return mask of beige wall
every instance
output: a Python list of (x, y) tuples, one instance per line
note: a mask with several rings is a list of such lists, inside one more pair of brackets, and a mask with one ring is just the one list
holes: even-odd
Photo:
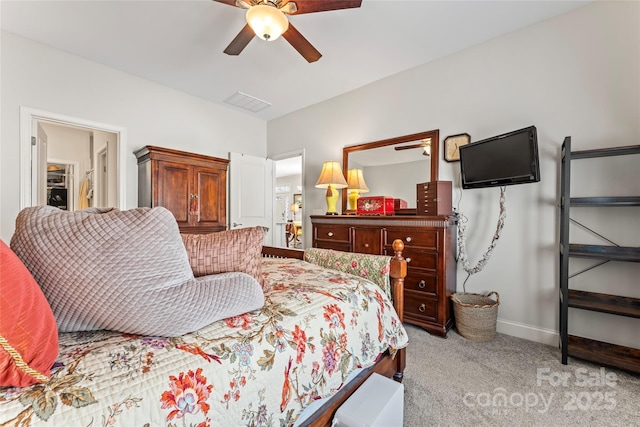
[(137, 207), (137, 167), (134, 151), (145, 145), (161, 146), (208, 155), (227, 158), (230, 146), (235, 151), (257, 156), (266, 156), (266, 122), (248, 115), (119, 71), (2, 31), (1, 36), (1, 97), (0, 184), (0, 238), (8, 242), (14, 230), (14, 222), (20, 208), (19, 168), (20, 146), (19, 115), (21, 106), (123, 128), (127, 130), (126, 163), (126, 208)]
[[(467, 292), (494, 290), (500, 292), (499, 331), (556, 345), (558, 317), (558, 188), (559, 150), (564, 137), (570, 135), (578, 149), (637, 144), (640, 137), (640, 3), (608, 1), (593, 3), (564, 15), (498, 38), (450, 56), (373, 83), (367, 86), (268, 122), (269, 154), (298, 148), (299, 141), (305, 141), (307, 157), (306, 215), (324, 209), (324, 192), (313, 187), (324, 160), (341, 159), (344, 146), (439, 128), (441, 137), (467, 131), (475, 141), (534, 124), (538, 130), (542, 181), (538, 183), (507, 187), (507, 224), (493, 256), (483, 271), (468, 280)], [(472, 263), (480, 259), (490, 242), (497, 223), (499, 189), (460, 190), (459, 164), (440, 161), (440, 179), (454, 181), (454, 201), (468, 218), (468, 250)], [(592, 166), (590, 170), (576, 171), (574, 181), (589, 180), (588, 190), (604, 187), (628, 194), (640, 195), (640, 170), (635, 163), (622, 169), (619, 157), (611, 162)], [(571, 313), (582, 322), (573, 322), (570, 330), (640, 348), (640, 319), (625, 319), (612, 323), (607, 319), (595, 325), (584, 319), (585, 313)], [(640, 298), (637, 279), (640, 275), (640, 264), (610, 263), (575, 280), (596, 282), (589, 285), (616, 283), (616, 290)], [(640, 242), (640, 215), (635, 207), (615, 214), (615, 221), (600, 220), (621, 243)], [(466, 275), (459, 265), (458, 286), (460, 290)], [(595, 215), (614, 215), (610, 209)], [(595, 170), (604, 178), (596, 178)]]

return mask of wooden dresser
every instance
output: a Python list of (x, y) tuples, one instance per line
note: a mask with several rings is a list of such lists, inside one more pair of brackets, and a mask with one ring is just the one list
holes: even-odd
[(164, 207), (171, 211), (177, 220), (181, 233), (208, 233), (226, 230), (226, 211), (227, 171), (229, 160), (179, 151), (160, 147), (147, 146), (135, 152), (138, 162), (138, 206), (143, 207)]
[(408, 270), (404, 286), (404, 321), (422, 327), (434, 335), (445, 336), (453, 324), (453, 313), (450, 295), (456, 291), (456, 222), (452, 217), (442, 216), (318, 216), (311, 216), (313, 228), (313, 247), (361, 253), (393, 255), (392, 242), (400, 238), (405, 244), (403, 255), (407, 262)]

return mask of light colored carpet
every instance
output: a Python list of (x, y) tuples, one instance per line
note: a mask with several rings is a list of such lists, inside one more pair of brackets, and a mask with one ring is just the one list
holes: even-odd
[(407, 354), (407, 364), (403, 382), (405, 389), (405, 406), (404, 423), (405, 427), (446, 426), (640, 426), (640, 376), (570, 358), (568, 365), (561, 365), (559, 348), (500, 334), (490, 342), (472, 342), (451, 331), (446, 339), (436, 337), (417, 327), (405, 325), (410, 339)]

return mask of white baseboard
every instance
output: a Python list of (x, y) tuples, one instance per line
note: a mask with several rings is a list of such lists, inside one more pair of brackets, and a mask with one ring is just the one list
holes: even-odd
[(555, 330), (551, 330), (524, 324), (517, 322), (498, 319), (496, 327), (497, 332), (549, 345), (558, 347), (559, 343), (559, 332)]

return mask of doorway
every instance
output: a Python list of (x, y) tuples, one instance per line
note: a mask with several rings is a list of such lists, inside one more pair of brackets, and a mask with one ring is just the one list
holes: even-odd
[[(74, 183), (69, 182), (68, 193), (74, 193), (69, 199), (74, 200), (74, 206), (68, 205), (70, 211), (86, 207), (102, 205), (107, 207), (126, 208), (126, 156), (124, 148), (126, 144), (126, 129), (118, 126), (110, 125), (25, 107), (20, 107), (20, 142), (21, 146), (20, 169), (20, 208), (47, 204), (47, 173), (48, 163), (55, 163), (54, 159), (66, 159), (62, 163), (74, 165), (73, 170)], [(105, 150), (107, 170), (105, 173), (104, 192), (95, 187), (95, 169), (99, 159), (97, 154)], [(86, 200), (83, 199), (82, 187), (86, 188)], [(100, 198), (99, 204), (94, 194)]]
[(274, 161), (274, 168), (275, 182), (273, 206), (273, 227), (274, 233), (273, 242), (274, 246), (286, 248), (304, 249), (304, 234), (305, 228), (304, 205), (304, 149), (292, 152), (285, 153), (271, 157)]

